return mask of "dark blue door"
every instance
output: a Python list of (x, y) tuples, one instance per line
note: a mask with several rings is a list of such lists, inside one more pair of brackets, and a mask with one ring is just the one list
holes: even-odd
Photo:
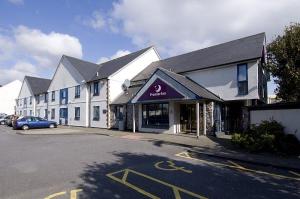
[(68, 123), (68, 108), (60, 108), (60, 124), (63, 125), (67, 125)]

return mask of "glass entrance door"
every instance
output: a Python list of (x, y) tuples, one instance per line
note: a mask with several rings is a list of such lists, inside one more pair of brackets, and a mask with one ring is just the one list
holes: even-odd
[(196, 133), (197, 124), (196, 117), (196, 105), (194, 104), (181, 104), (180, 107), (180, 131), (183, 133)]

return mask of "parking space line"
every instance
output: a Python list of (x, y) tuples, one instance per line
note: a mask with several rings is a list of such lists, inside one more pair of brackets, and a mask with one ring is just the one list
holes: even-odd
[(246, 169), (246, 168), (232, 161), (228, 160), (228, 162), (232, 164), (238, 168), (242, 169)]
[(295, 175), (299, 177), (300, 177), (300, 174), (293, 171), (289, 171), (290, 173)]
[(66, 193), (66, 191), (62, 191), (62, 192), (55, 193), (48, 196), (43, 199), (52, 199), (58, 196), (65, 195)]
[(191, 157), (188, 153), (188, 152), (183, 151), (185, 152), (183, 152), (176, 154), (175, 155), (175, 156), (188, 159), (199, 161), (206, 163), (206, 164), (218, 166), (225, 167), (242, 170), (244, 171), (251, 172), (259, 174), (268, 175), (274, 177), (286, 179), (288, 179), (300, 181), (300, 176), (297, 178), (283, 175), (272, 173), (267, 172), (258, 170), (255, 170), (239, 166), (235, 165), (231, 165), (227, 164), (213, 162), (196, 158)]
[[(119, 171), (107, 174), (105, 175), (108, 177), (131, 188), (140, 193), (149, 197), (150, 198), (154, 199), (158, 199), (160, 198), (156, 196), (132, 184), (126, 181), (126, 178), (125, 181), (122, 180), (127, 170), (127, 175), (129, 175), (131, 173), (135, 174), (142, 177), (155, 182), (162, 185), (166, 186), (172, 189), (174, 194), (174, 198), (177, 199), (181, 199), (180, 192), (184, 193), (191, 196), (195, 198), (202, 199), (206, 199), (206, 197), (202, 196), (182, 188), (175, 185), (170, 184), (161, 180), (142, 173), (138, 172), (134, 170), (128, 169), (124, 169)], [(123, 177), (122, 175), (121, 179), (114, 176), (116, 174), (122, 173), (123, 172), (124, 172)]]
[(77, 193), (82, 191), (82, 189), (74, 189), (76, 190), (71, 190), (70, 193), (70, 199), (77, 199)]

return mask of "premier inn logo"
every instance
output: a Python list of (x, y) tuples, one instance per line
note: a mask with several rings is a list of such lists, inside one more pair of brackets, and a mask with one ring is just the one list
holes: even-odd
[(148, 88), (141, 96), (138, 100), (139, 101), (159, 100), (172, 99), (179, 99), (184, 97), (179, 93), (177, 92), (175, 88), (172, 87), (165, 82), (163, 81), (159, 78), (157, 78)]
[(154, 87), (154, 91), (156, 92), (150, 92), (149, 95), (150, 97), (161, 96), (167, 95), (167, 93), (162, 91), (162, 86), (159, 84), (152, 86)]

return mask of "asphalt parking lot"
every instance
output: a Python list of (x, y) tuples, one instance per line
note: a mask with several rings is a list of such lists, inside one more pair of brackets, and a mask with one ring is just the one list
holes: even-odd
[(135, 139), (98, 135), (19, 135), (8, 127), (0, 126), (0, 198), (7, 199), (21, 198), (26, 199), (38, 198), (45, 199), (74, 199), (97, 198), (131, 198), (173, 198), (177, 199), (194, 198), (300, 198), (300, 174), (296, 171), (262, 166), (206, 156), (200, 156), (188, 152), (187, 148), (171, 145), (156, 145), (152, 143)]

